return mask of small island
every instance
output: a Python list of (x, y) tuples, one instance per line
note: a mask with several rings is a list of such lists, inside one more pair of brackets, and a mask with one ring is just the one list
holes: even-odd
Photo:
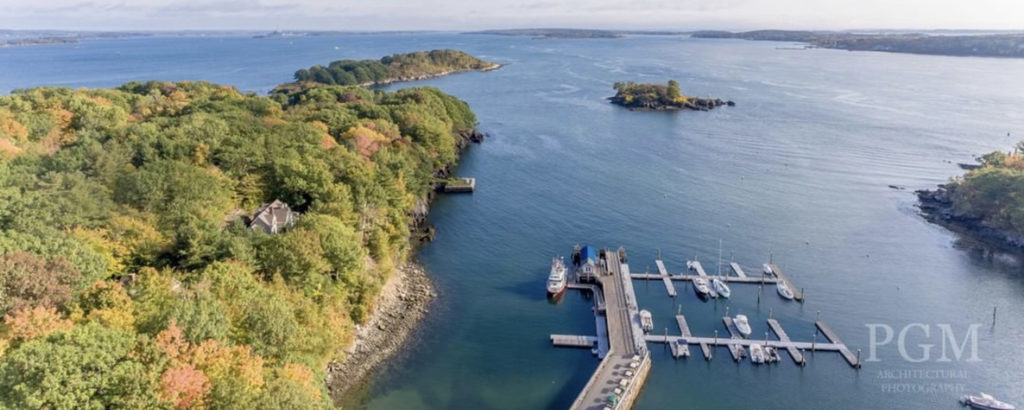
[(645, 111), (686, 110), (707, 111), (724, 105), (735, 106), (735, 102), (718, 99), (694, 97), (681, 94), (679, 82), (670, 79), (666, 85), (658, 84), (627, 82), (617, 82), (613, 86), (617, 93), (608, 100), (614, 104), (619, 105), (631, 110)]
[(1020, 143), (1014, 152), (994, 152), (979, 158), (980, 165), (961, 166), (969, 171), (962, 176), (955, 178), (933, 190), (922, 190), (916, 191), (922, 216), (928, 221), (942, 225), (952, 230), (970, 234), (974, 238), (1011, 248), (1024, 249), (1024, 150), (1024, 143)]
[[(315, 83), (337, 85), (375, 86), (399, 82), (420, 80), (469, 71), (488, 71), (500, 68), (500, 64), (482, 60), (462, 51), (452, 50), (433, 50), (428, 52), (417, 52), (387, 56), (377, 60), (341, 60), (332, 62), (327, 66), (317, 65), (307, 69), (301, 69), (294, 73), (294, 77), (297, 83)], [(293, 82), (283, 86), (294, 86)]]

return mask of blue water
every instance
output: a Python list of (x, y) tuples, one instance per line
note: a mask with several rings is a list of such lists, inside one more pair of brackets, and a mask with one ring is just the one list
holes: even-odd
[[(669, 299), (661, 282), (635, 282), (641, 306), (653, 312), (657, 329), (675, 331), (673, 316), (680, 304), (695, 335), (712, 335), (725, 311), (750, 315), (755, 336), (768, 330), (764, 321), (770, 309), (794, 340), (810, 340), (817, 312), (853, 348), (868, 356), (868, 324), (886, 324), (897, 332), (912, 322), (929, 326), (931, 338), (910, 329), (905, 359), (894, 342), (878, 347), (878, 359), (855, 372), (835, 353), (816, 353), (802, 369), (788, 361), (764, 367), (733, 363), (722, 348), (710, 363), (697, 356), (675, 362), (661, 345), (652, 345), (654, 366), (637, 408), (835, 408), (955, 408), (960, 393), (982, 391), (1024, 406), (1024, 370), (1019, 343), (1024, 340), (1024, 277), (1018, 256), (986, 253), (961, 244), (957, 236), (916, 216), (912, 189), (928, 188), (962, 172), (955, 165), (987, 151), (1011, 148), (1024, 133), (1024, 61), (821, 50), (780, 50), (778, 43), (660, 37), (578, 40), (438, 34), (332, 36), (257, 40), (244, 37), (175, 37), (87, 41), (79, 44), (0, 49), (0, 90), (46, 85), (103, 87), (134, 80), (207, 80), (261, 93), (288, 79), (296, 69), (341, 58), (365, 58), (430, 48), (457, 48), (507, 65), (496, 72), (463, 74), (394, 87), (434, 85), (469, 102), (491, 138), (465, 155), (458, 173), (478, 178), (474, 195), (440, 197), (430, 215), (439, 235), (418, 257), (435, 279), (440, 295), (412, 344), (376, 376), (362, 405), (372, 408), (563, 408), (570, 404), (598, 362), (587, 351), (551, 348), (549, 333), (594, 333), (589, 301), (572, 292), (557, 306), (546, 302), (543, 288), (550, 258), (579, 242), (629, 249), (633, 271), (648, 270), (659, 248), (671, 271), (678, 271), (696, 254), (712, 272), (721, 239), (726, 258), (754, 268), (773, 258), (806, 293), (806, 304), (782, 302), (769, 287), (759, 301), (756, 286), (734, 285), (730, 301), (702, 303), (683, 285), (676, 300)], [(605, 103), (614, 81), (663, 81), (679, 79), (684, 93), (735, 100), (738, 106), (707, 112), (629, 112)], [(937, 361), (943, 345), (939, 324), (950, 324), (961, 341), (970, 324), (978, 323), (978, 362)], [(917, 363), (923, 344), (933, 344), (930, 360)], [(998, 307), (997, 325), (992, 326), (992, 307)]]

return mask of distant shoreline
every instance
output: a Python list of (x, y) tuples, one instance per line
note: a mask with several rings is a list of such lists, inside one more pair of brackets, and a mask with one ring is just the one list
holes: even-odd
[(939, 35), (918, 33), (866, 34), (847, 32), (798, 31), (780, 30), (758, 30), (745, 32), (713, 31), (699, 31), (691, 34), (692, 38), (715, 39), (739, 39), (755, 41), (773, 41), (807, 43), (810, 48), (822, 48), (852, 51), (872, 51), (909, 54), (978, 57), (1024, 58), (1024, 33), (982, 34), (965, 35), (961, 34)]

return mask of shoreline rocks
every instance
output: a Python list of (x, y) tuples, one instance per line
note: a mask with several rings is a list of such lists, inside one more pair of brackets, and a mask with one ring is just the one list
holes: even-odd
[(1024, 236), (1019, 234), (992, 227), (979, 218), (967, 215), (956, 210), (953, 204), (951, 187), (944, 184), (933, 190), (915, 190), (918, 200), (918, 207), (920, 215), (926, 220), (958, 233), (967, 234), (981, 241), (1016, 250), (1024, 250)]
[(707, 98), (694, 98), (691, 101), (681, 105), (669, 104), (659, 102), (645, 105), (631, 104), (622, 99), (617, 96), (607, 98), (611, 103), (618, 105), (633, 111), (677, 111), (681, 110), (704, 111), (709, 111), (712, 109), (723, 106), (736, 106), (735, 102), (730, 100), (726, 100)]

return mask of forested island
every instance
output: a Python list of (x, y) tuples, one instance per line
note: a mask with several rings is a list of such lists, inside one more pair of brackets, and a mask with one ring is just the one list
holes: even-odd
[(735, 102), (718, 99), (693, 97), (681, 94), (679, 82), (671, 80), (666, 84), (658, 84), (627, 82), (617, 82), (613, 86), (617, 94), (609, 99), (612, 103), (633, 110), (691, 110), (706, 111), (723, 105), (734, 106)]
[(468, 71), (487, 71), (500, 68), (499, 64), (481, 60), (467, 53), (455, 50), (433, 50), (428, 52), (417, 52), (387, 56), (377, 60), (341, 60), (332, 62), (326, 67), (319, 65), (297, 71), (294, 76), (297, 83), (310, 82), (325, 84), (371, 86), (398, 82), (419, 80)]
[(981, 157), (979, 166), (971, 166), (967, 173), (933, 190), (917, 190), (921, 213), (927, 220), (961, 231), (965, 231), (976, 237), (1012, 247), (1024, 249), (1024, 150), (1024, 143), (1020, 143), (1012, 153), (994, 152)]
[[(0, 311), (0, 408), (221, 408), (310, 409), (331, 407), (325, 382), (329, 361), (343, 358), (359, 324), (366, 321), (384, 284), (409, 260), (412, 233), (423, 219), (431, 189), (458, 158), (477, 122), (467, 104), (434, 88), (413, 88), (392, 92), (310, 83), (300, 89), (263, 96), (242, 93), (232, 87), (199, 82), (132, 82), (114, 89), (35, 88), (0, 97)], [(430, 290), (402, 293), (402, 298), (429, 297)], [(418, 312), (411, 309), (388, 315), (415, 316)]]
[(783, 41), (808, 43), (815, 47), (838, 49), (853, 51), (870, 51), (957, 56), (1007, 57), (1024, 58), (1024, 33), (963, 35), (933, 35), (917, 33), (895, 34), (863, 34), (835, 32), (798, 31), (776, 30), (760, 30), (747, 32), (699, 31), (692, 34), (693, 38), (731, 38), (761, 41)]

